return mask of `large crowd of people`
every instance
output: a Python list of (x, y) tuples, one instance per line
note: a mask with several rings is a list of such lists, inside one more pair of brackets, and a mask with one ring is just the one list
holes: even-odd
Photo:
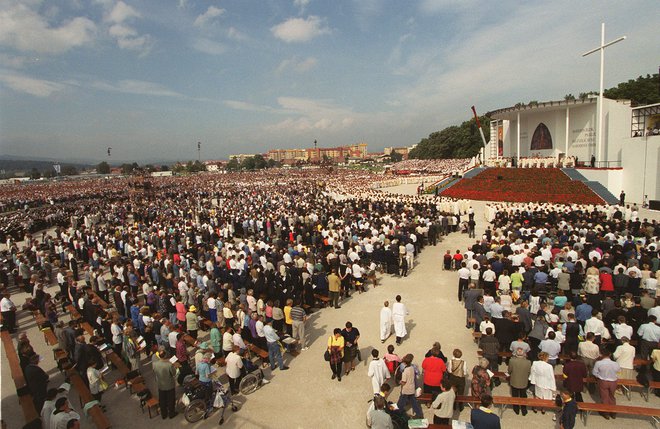
[[(3, 328), (16, 331), (15, 307), (8, 287), (20, 287), (30, 298), (24, 308), (42, 313), (54, 330), (59, 344), (96, 399), (101, 402), (103, 379), (96, 343), (107, 343), (131, 370), (141, 370), (146, 357), (157, 363), (154, 372), (158, 382), (162, 418), (173, 418), (169, 357), (177, 358), (179, 384), (193, 374), (210, 389), (209, 367), (223, 360), (234, 393), (249, 361), (248, 344), (266, 352), (271, 369), (285, 370), (279, 344), (288, 336), (306, 351), (304, 325), (309, 309), (318, 307), (327, 300), (336, 307), (353, 293), (364, 293), (367, 281), (375, 282), (375, 271), (385, 266), (391, 273), (405, 275), (417, 265), (416, 257), (426, 245), (435, 245), (439, 236), (450, 232), (448, 218), (455, 226), (461, 209), (446, 197), (391, 195), (368, 187), (378, 176), (346, 171), (336, 177), (319, 171), (288, 171), (217, 175), (207, 174), (175, 178), (157, 178), (149, 188), (134, 189), (126, 179), (81, 181), (61, 187), (61, 183), (39, 184), (34, 198), (4, 215), (4, 219), (21, 219), (20, 229), (5, 233), (0, 269), (3, 297)], [(94, 337), (87, 340), (78, 322), (66, 320), (63, 313), (70, 304), (94, 330)], [(38, 411), (42, 412), (49, 385), (43, 382), (29, 384)], [(209, 340), (190, 344), (185, 337), (199, 338), (201, 329), (209, 329)], [(18, 353), (28, 362), (36, 354), (27, 346)], [(357, 352), (355, 338), (343, 354)], [(16, 198), (16, 188), (7, 191)]]
[[(585, 388), (602, 404), (616, 404), (617, 380), (632, 380), (647, 386), (650, 381), (660, 381), (660, 324), (660, 296), (656, 296), (660, 264), (660, 223), (639, 219), (636, 209), (618, 207), (580, 207), (543, 204), (496, 204), (487, 206), (486, 214), (492, 226), (466, 250), (445, 255), (445, 268), (458, 270), (458, 299), (463, 301), (466, 311), (466, 328), (475, 330), (486, 371), (473, 371), (472, 396), (490, 392), (499, 382), (501, 365), (505, 364), (512, 397), (527, 397), (531, 385), (534, 398), (553, 399), (559, 390), (565, 390), (564, 400), (582, 402)], [(515, 406), (513, 411), (527, 415), (527, 408)], [(616, 418), (616, 413), (600, 413), (605, 419)], [(563, 374), (563, 388), (556, 380), (556, 374)], [(585, 384), (586, 377), (594, 377), (595, 384)], [(474, 379), (483, 379), (483, 384), (475, 383)]]
[(395, 163), (391, 167), (392, 172), (404, 172), (420, 174), (445, 174), (449, 175), (454, 174), (460, 174), (467, 169), (472, 160), (469, 158), (464, 158), (460, 159), (409, 159)]

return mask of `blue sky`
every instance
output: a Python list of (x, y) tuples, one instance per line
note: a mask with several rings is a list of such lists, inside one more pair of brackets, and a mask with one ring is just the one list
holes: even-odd
[(202, 158), (221, 159), (232, 153), (263, 152), (271, 148), (310, 147), (315, 139), (326, 147), (365, 141), (373, 152), (387, 146), (412, 145), (430, 133), (469, 118), (471, 104), (481, 113), (521, 101), (561, 99), (564, 94), (598, 89), (598, 54), (582, 59), (581, 54), (599, 44), (601, 22), (606, 22), (606, 42), (624, 34), (629, 39), (606, 50), (606, 87), (638, 75), (657, 72), (660, 55), (657, 1), (621, 2), (537, 2), (434, 0), (387, 1), (383, 0), (140, 0), (0, 0), (0, 155), (51, 157), (63, 159), (105, 159), (106, 147), (112, 147), (113, 160), (195, 160), (198, 140), (202, 142)]

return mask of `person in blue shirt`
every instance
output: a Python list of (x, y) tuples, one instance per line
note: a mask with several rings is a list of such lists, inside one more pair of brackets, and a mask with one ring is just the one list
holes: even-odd
[(501, 429), (500, 420), (498, 416), (489, 408), (492, 404), (493, 400), (491, 395), (487, 394), (483, 394), (481, 397), (481, 405), (479, 408), (471, 410), (471, 416), (470, 420), (474, 429)]
[(575, 312), (576, 318), (579, 324), (584, 328), (585, 321), (592, 317), (591, 316), (593, 309), (591, 305), (587, 303), (587, 298), (583, 296), (582, 299), (582, 304), (578, 305)]

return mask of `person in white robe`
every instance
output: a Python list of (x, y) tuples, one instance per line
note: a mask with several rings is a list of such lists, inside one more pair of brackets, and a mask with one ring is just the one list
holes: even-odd
[(373, 349), (371, 353), (372, 353), (373, 360), (370, 362), (367, 375), (371, 378), (373, 391), (374, 395), (380, 394), (381, 387), (385, 382), (391, 375), (384, 360), (380, 359), (378, 350)]
[(534, 393), (536, 398), (550, 400), (554, 399), (554, 396), (556, 392), (556, 383), (553, 365), (548, 363), (549, 354), (545, 352), (538, 353), (539, 360), (532, 363), (529, 380), (535, 386)]
[(400, 345), (403, 339), (407, 334), (405, 323), (405, 317), (409, 314), (407, 309), (405, 305), (401, 301), (401, 296), (397, 294), (396, 299), (396, 303), (393, 304), (392, 311), (392, 315), (394, 326), (395, 333), (396, 337), (396, 344)]
[(383, 307), (380, 312), (380, 335), (381, 343), (384, 343), (387, 338), (391, 335), (392, 319), (392, 311), (389, 306), (389, 301), (385, 301)]

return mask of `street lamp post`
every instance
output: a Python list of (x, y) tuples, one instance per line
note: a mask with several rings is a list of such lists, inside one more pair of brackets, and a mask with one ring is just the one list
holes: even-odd
[(589, 51), (581, 55), (584, 57), (596, 52), (600, 51), (600, 77), (598, 101), (597, 107), (598, 123), (598, 129), (597, 142), (596, 155), (598, 162), (602, 162), (602, 153), (603, 127), (603, 117), (602, 113), (603, 109), (604, 74), (604, 49), (610, 46), (626, 39), (626, 36), (620, 37), (610, 42), (605, 43), (605, 24), (601, 22), (601, 39), (600, 46)]
[(201, 153), (200, 155), (201, 149), (201, 142), (199, 142), (197, 143), (198, 157), (198, 162), (201, 162)]

